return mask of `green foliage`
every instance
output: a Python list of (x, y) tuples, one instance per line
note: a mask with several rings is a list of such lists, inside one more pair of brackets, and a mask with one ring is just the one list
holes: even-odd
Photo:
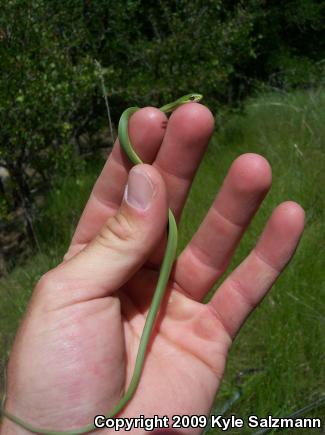
[(139, 11), (142, 23), (142, 33), (128, 48), (128, 67), (126, 71), (132, 70), (132, 75), (128, 77), (128, 91), (130, 96), (138, 95), (145, 102), (153, 100), (160, 104), (164, 101), (172, 99), (177, 95), (198, 89), (212, 101), (225, 96), (235, 65), (254, 55), (252, 46), (253, 40), (250, 35), (252, 24), (251, 16), (241, 7), (230, 13), (222, 7), (222, 1), (207, 1), (196, 0), (191, 2), (183, 1), (174, 2), (170, 1), (148, 3), (143, 1)]
[(325, 72), (324, 57), (325, 41), (323, 35), (323, 25), (325, 18), (325, 2), (314, 0), (291, 0), (287, 2), (251, 0), (248, 7), (251, 11), (255, 10), (254, 28), (253, 32), (256, 36), (255, 50), (257, 54), (256, 61), (248, 66), (255, 69), (255, 77), (260, 81), (266, 82), (276, 87), (288, 90), (301, 86), (308, 87), (324, 83)]
[[(75, 123), (84, 111), (87, 102), (93, 94), (96, 85), (93, 61), (86, 53), (75, 62), (71, 54), (81, 35), (77, 33), (72, 37), (70, 44), (65, 44), (68, 39), (62, 37), (62, 28), (47, 3), (41, 0), (33, 1), (12, 1), (3, 3), (0, 21), (1, 36), (0, 47), (0, 64), (2, 76), (0, 82), (0, 123), (2, 127), (0, 133), (0, 165), (8, 170), (10, 178), (4, 193), (11, 210), (22, 208), (27, 231), (33, 242), (34, 237), (32, 225), (35, 198), (40, 189), (45, 187), (58, 175), (76, 168), (74, 132), (78, 127)], [(68, 8), (60, 15), (61, 25), (70, 20), (69, 12)]]

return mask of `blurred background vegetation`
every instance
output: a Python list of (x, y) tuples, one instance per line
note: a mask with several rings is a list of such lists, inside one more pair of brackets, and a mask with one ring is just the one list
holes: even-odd
[[(216, 192), (232, 160), (243, 152), (256, 152), (267, 157), (274, 169), (274, 186), (257, 217), (249, 236), (245, 237), (230, 269), (234, 267), (253, 246), (272, 208), (282, 200), (293, 199), (301, 203), (307, 211), (307, 229), (294, 262), (244, 328), (235, 346), (221, 394), (221, 402), (245, 381), (246, 396), (235, 409), (242, 418), (253, 411), (262, 415), (286, 413), (325, 393), (325, 342), (324, 335), (325, 307), (325, 268), (320, 256), (324, 251), (325, 160), (324, 155), (325, 81), (324, 35), (325, 1), (307, 0), (253, 0), (228, 2), (220, 0), (115, 0), (49, 2), (45, 0), (0, 0), (0, 277), (0, 349), (3, 363), (33, 286), (42, 273), (60, 261), (94, 181), (113, 142), (120, 113), (128, 106), (161, 105), (191, 91), (204, 94), (204, 101), (216, 115), (217, 130), (194, 184), (182, 221), (181, 245), (190, 238)], [(103, 79), (113, 124), (113, 131), (109, 130), (102, 84)]]

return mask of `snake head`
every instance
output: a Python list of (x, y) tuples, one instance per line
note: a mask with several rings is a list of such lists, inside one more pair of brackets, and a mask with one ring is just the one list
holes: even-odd
[(196, 93), (192, 93), (183, 96), (175, 101), (171, 103), (169, 103), (161, 107), (159, 109), (165, 113), (169, 113), (172, 112), (179, 107), (184, 104), (192, 102), (199, 102), (203, 97), (203, 95)]
[(190, 93), (192, 94), (188, 94), (182, 97), (181, 100), (183, 100), (183, 103), (190, 102), (199, 102), (203, 97), (203, 95), (202, 94), (194, 93)]

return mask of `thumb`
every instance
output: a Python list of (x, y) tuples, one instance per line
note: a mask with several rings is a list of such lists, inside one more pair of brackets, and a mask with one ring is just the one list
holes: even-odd
[[(98, 234), (90, 244), (75, 256), (59, 266), (65, 282), (73, 283), (73, 287), (65, 297), (72, 298), (90, 299), (109, 295), (120, 287), (143, 265), (159, 242), (166, 228), (168, 212), (166, 190), (164, 182), (158, 171), (150, 165), (143, 164), (133, 167), (130, 171), (124, 197), (120, 208), (116, 214), (108, 219)], [(76, 286), (76, 295), (71, 293)]]

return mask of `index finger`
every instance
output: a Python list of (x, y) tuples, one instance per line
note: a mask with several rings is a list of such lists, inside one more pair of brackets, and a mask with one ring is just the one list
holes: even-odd
[[(118, 138), (115, 142), (113, 149), (100, 174), (94, 186), (78, 224), (67, 253), (65, 256), (65, 260), (69, 259), (79, 251), (94, 238), (107, 219), (116, 212), (122, 200), (124, 190), (127, 180), (129, 170), (132, 165), (128, 160), (120, 146)], [(157, 108), (149, 107), (141, 109), (134, 114), (129, 122), (129, 133), (136, 151), (142, 160), (149, 163), (153, 161), (158, 151), (163, 139), (167, 123), (167, 116)]]

